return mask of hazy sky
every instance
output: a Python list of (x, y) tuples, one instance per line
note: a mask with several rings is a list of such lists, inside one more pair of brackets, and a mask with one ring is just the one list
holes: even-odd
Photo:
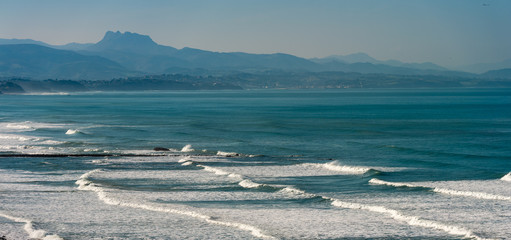
[(511, 58), (511, 0), (380, 0), (376, 1), (356, 0), (351, 1), (335, 0), (328, 1), (316, 0), (206, 0), (202, 1), (186, 0), (181, 1), (161, 0), (0, 0), (0, 38), (29, 38), (54, 44), (98, 42), (108, 30), (130, 31), (151, 36), (157, 43), (178, 48), (188, 47), (225, 52), (239, 51), (255, 53), (267, 53), (282, 52), (304, 57), (322, 57), (335, 54), (345, 54), (364, 52), (378, 59), (395, 59), (404, 61), (423, 62), (429, 61), (446, 66), (451, 66), (482, 62), (495, 62)]

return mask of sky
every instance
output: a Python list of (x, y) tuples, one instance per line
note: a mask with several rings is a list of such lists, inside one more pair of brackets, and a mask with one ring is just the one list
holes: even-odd
[(106, 31), (129, 31), (150, 36), (157, 43), (178, 48), (188, 47), (221, 52), (275, 53), (280, 52), (308, 58), (364, 52), (379, 60), (395, 59), (407, 62), (431, 62), (450, 67), (477, 63), (496, 62), (511, 58), (511, 1), (505, 0), (308, 0), (152, 0), (0, 0), (0, 38), (32, 39), (58, 45), (74, 42), (93, 43), (100, 41)]

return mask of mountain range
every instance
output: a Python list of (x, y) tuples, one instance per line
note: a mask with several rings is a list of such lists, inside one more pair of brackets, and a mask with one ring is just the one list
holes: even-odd
[[(450, 70), (432, 63), (405, 63), (395, 60), (379, 61), (364, 53), (359, 53), (342, 56), (335, 55), (324, 58), (307, 59), (283, 53), (267, 54), (252, 54), (240, 52), (216, 52), (190, 48), (177, 49), (173, 47), (160, 45), (153, 41), (149, 36), (128, 32), (123, 33), (108, 31), (100, 42), (87, 44), (73, 43), (57, 46), (30, 39), (0, 39), (0, 77), (26, 77), (34, 79), (65, 79), (104, 80), (120, 77), (139, 76), (149, 74), (169, 74), (182, 73), (192, 75), (223, 75), (239, 73), (260, 73), (270, 71), (301, 72), (354, 72), (366, 74), (429, 75), (467, 77), (494, 76), (490, 73), (479, 75), (463, 72)], [(511, 76), (507, 75), (508, 71), (501, 71), (496, 75), (507, 78)], [(509, 65), (499, 65), (503, 68), (511, 67), (511, 60)]]

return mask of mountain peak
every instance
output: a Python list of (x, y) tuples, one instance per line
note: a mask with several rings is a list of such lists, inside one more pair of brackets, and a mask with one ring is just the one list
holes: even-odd
[(147, 35), (143, 35), (135, 33), (127, 32), (122, 33), (119, 31), (115, 32), (111, 31), (108, 31), (100, 42), (96, 43), (99, 45), (104, 44), (108, 45), (111, 44), (132, 45), (158, 45)]
[(105, 51), (114, 51), (127, 52), (141, 54), (161, 54), (175, 51), (175, 49), (171, 47), (163, 46), (159, 45), (155, 42), (147, 35), (143, 35), (136, 33), (129, 32), (127, 31), (123, 33), (119, 31), (107, 31), (104, 36), (102, 40), (87, 49), (87, 50), (92, 51), (98, 52)]

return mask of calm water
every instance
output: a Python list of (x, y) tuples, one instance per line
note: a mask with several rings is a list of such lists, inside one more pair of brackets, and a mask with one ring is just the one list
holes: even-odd
[[(136, 93), (89, 93), (65, 95), (0, 95), (0, 234), (10, 239), (44, 238), (49, 239), (393, 239), (509, 239), (511, 233), (511, 89), (458, 89), (428, 90), (408, 89), (399, 90), (300, 90), (140, 92)], [(42, 154), (71, 154), (75, 157), (42, 156)], [(153, 151), (154, 147), (169, 148), (167, 152)]]

